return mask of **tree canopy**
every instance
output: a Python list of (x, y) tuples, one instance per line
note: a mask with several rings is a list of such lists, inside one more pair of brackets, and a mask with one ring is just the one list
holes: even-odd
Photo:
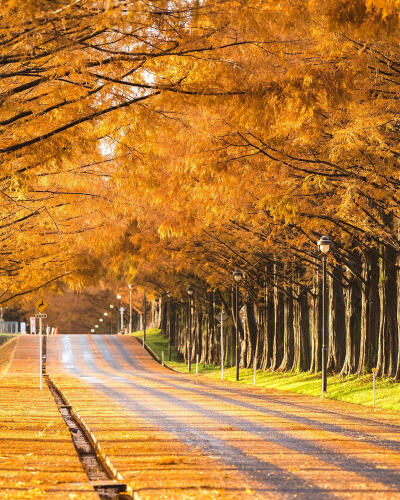
[[(246, 290), (251, 297), (266, 275), (266, 267), (278, 258), (283, 267), (302, 267), (294, 281), (312, 289), (317, 263), (316, 241), (325, 232), (337, 243), (332, 263), (347, 266), (350, 275), (362, 280), (358, 256), (381, 245), (399, 252), (399, 82), (400, 71), (399, 26), (400, 2), (377, 0), (282, 1), (226, 0), (131, 2), (117, 1), (4, 1), (0, 13), (0, 72), (1, 250), (2, 260), (0, 281), (4, 300), (61, 279), (75, 289), (100, 279), (131, 281), (156, 293), (169, 291), (179, 298), (188, 282), (193, 281), (202, 295), (218, 287), (231, 287), (231, 271), (237, 266), (246, 269)], [(339, 279), (347, 287), (350, 277), (344, 272)], [(288, 273), (282, 272), (281, 284), (284, 288)]]

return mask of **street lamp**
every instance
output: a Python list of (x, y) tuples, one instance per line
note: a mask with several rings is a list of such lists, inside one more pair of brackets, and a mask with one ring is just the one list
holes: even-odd
[(133, 286), (132, 284), (128, 284), (129, 292), (129, 333), (131, 336), (132, 332), (132, 294)]
[(327, 314), (326, 299), (326, 263), (327, 255), (333, 245), (333, 243), (328, 236), (322, 236), (317, 243), (318, 248), (322, 255), (322, 268), (323, 272), (322, 279), (322, 354), (321, 358), (322, 368), (322, 396), (326, 393), (327, 389), (327, 350), (326, 327), (326, 318)]
[(233, 277), (235, 282), (235, 303), (236, 333), (235, 361), (236, 367), (236, 381), (239, 381), (239, 366), (240, 362), (239, 329), (239, 284), (243, 277), (243, 273), (240, 269), (236, 269), (233, 273)]
[[(120, 294), (117, 294), (116, 297), (118, 301), (118, 311), (120, 311), (121, 305), (121, 298), (122, 298)], [(119, 316), (118, 318), (118, 314), (117, 312), (118, 327), (118, 331), (120, 331), (121, 330)]]
[(114, 333), (113, 332), (113, 318), (114, 306), (113, 304), (109, 304), (111, 305), (109, 306), (111, 310), (110, 325), (110, 334)]
[(145, 345), (146, 339), (146, 292), (144, 292), (143, 303), (143, 346)]
[(94, 333), (95, 331), (95, 330), (93, 327), (91, 330), (91, 333)]
[(167, 304), (168, 332), (168, 351), (169, 349), (168, 358), (170, 362), (171, 360), (171, 295), (168, 291), (167, 294)]
[[(105, 317), (106, 319), (108, 316), (108, 312), (104, 312), (103, 314)], [(105, 324), (105, 331), (107, 334), (107, 328)], [(110, 323), (110, 335), (111, 333), (111, 321)]]
[(192, 297), (194, 293), (193, 285), (189, 285), (187, 289), (187, 291), (189, 298), (189, 339), (188, 360), (188, 371), (190, 374), (191, 370), (191, 365), (192, 343)]

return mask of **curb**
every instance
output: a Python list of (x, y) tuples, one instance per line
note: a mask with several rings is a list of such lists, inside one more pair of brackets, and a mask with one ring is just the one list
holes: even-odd
[(123, 494), (131, 496), (132, 499), (138, 499), (140, 498), (129, 485), (121, 473), (115, 468), (110, 459), (103, 450), (100, 444), (77, 410), (75, 410), (64, 393), (57, 384), (57, 383), (53, 381), (49, 375), (47, 375), (48, 382), (53, 385), (59, 394), (64, 404), (69, 407), (71, 413), (81, 427), (90, 443), (94, 449), (99, 460), (102, 464), (107, 473), (112, 479), (115, 482), (122, 482), (126, 485), (126, 489)]
[[(138, 337), (134, 336), (131, 336), (135, 339), (140, 343), (140, 345), (144, 347), (152, 357), (152, 358), (162, 366), (162, 362), (158, 355), (145, 343), (143, 345), (143, 341)], [(174, 372), (182, 374), (186, 373), (170, 366), (167, 362), (164, 361), (164, 363), (163, 367), (164, 367)]]

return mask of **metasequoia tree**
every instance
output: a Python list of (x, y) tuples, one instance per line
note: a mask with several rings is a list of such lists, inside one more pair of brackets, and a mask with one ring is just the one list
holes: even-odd
[[(329, 365), (332, 370), (345, 374), (377, 366), (380, 373), (398, 374), (398, 287), (396, 276), (398, 253), (398, 66), (398, 11), (394, 3), (390, 11), (382, 9), (380, 4), (359, 2), (319, 4), (302, 2), (272, 13), (268, 6), (247, 17), (252, 44), (228, 48), (230, 68), (224, 69), (222, 83), (241, 92), (219, 96), (197, 96), (177, 95), (153, 121), (151, 129), (131, 130), (125, 136), (143, 154), (131, 172), (135, 193), (145, 204), (146, 234), (154, 232), (137, 255), (144, 253), (135, 264), (140, 271), (143, 260), (147, 270), (141, 277), (150, 285), (149, 265), (162, 291), (174, 288), (180, 298), (188, 280), (197, 282), (199, 296), (204, 298), (205, 311), (210, 301), (208, 289), (225, 288), (228, 300), (232, 269), (237, 266), (246, 269), (245, 295), (247, 318), (242, 330), (242, 365), (249, 364), (258, 347), (259, 364), (276, 369), (320, 369), (321, 327), (321, 280), (315, 243), (321, 234), (328, 233), (338, 244), (333, 254), (330, 274)], [(258, 306), (255, 323), (249, 301)], [(214, 60), (224, 59), (219, 48), (214, 50)], [(208, 333), (214, 328), (209, 317)]]
[[(121, 196), (120, 183), (130, 183), (126, 170), (141, 157), (141, 152), (123, 140), (130, 130), (148, 126), (154, 115), (163, 114), (161, 96), (181, 93), (189, 96), (237, 93), (236, 89), (213, 85), (209, 77), (213, 62), (204, 63), (208, 68), (201, 81), (193, 81), (191, 74), (195, 69), (194, 61), (197, 53), (209, 54), (215, 47), (240, 45), (226, 26), (226, 16), (217, 13), (218, 6), (227, 2), (212, 2), (204, 6), (182, 2), (159, 2), (155, 4), (87, 1), (75, 2), (61, 1), (43, 2), (29, 1), (22, 3), (8, 1), (2, 4), (0, 16), (0, 70), (1, 88), (0, 127), (2, 243), (2, 289), (7, 291), (5, 298), (31, 290), (68, 275), (70, 283), (78, 285), (93, 271), (85, 256), (88, 247), (103, 247), (101, 240), (108, 233), (118, 234), (120, 223), (133, 212), (131, 195)], [(142, 172), (143, 176), (149, 179), (149, 172)]]
[[(23, 9), (15, 2), (5, 2), (0, 18), (1, 82), (0, 133), (4, 290), (27, 283), (28, 272), (46, 269), (47, 281), (67, 273), (72, 284), (79, 285), (100, 275), (127, 280), (163, 296), (161, 324), (173, 323), (173, 342), (186, 357), (200, 353), (203, 361), (219, 361), (215, 312), (223, 305), (233, 318), (232, 271), (236, 266), (245, 269), (239, 323), (242, 366), (247, 366), (255, 360), (264, 369), (320, 370), (321, 332), (321, 267), (315, 244), (321, 234), (328, 234), (337, 243), (329, 262), (329, 369), (342, 375), (377, 367), (380, 374), (400, 377), (400, 325), (398, 155), (399, 3), (375, 0), (263, 2), (254, 0), (238, 3), (234, 1), (127, 3), (112, 0), (107, 2), (29, 1)], [(195, 285), (194, 349), (188, 354), (186, 286), (190, 281)], [(233, 330), (227, 333), (228, 357), (233, 353)]]

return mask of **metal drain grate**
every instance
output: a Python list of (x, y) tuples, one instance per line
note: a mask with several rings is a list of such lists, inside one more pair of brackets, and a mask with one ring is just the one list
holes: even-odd
[(126, 484), (116, 482), (113, 478), (112, 474), (98, 456), (95, 449), (92, 444), (90, 439), (85, 430), (79, 423), (78, 419), (73, 415), (71, 406), (67, 404), (62, 395), (47, 375), (46, 381), (62, 416), (71, 433), (71, 437), (83, 466), (91, 483), (101, 499), (108, 500), (133, 498), (126, 493)]

